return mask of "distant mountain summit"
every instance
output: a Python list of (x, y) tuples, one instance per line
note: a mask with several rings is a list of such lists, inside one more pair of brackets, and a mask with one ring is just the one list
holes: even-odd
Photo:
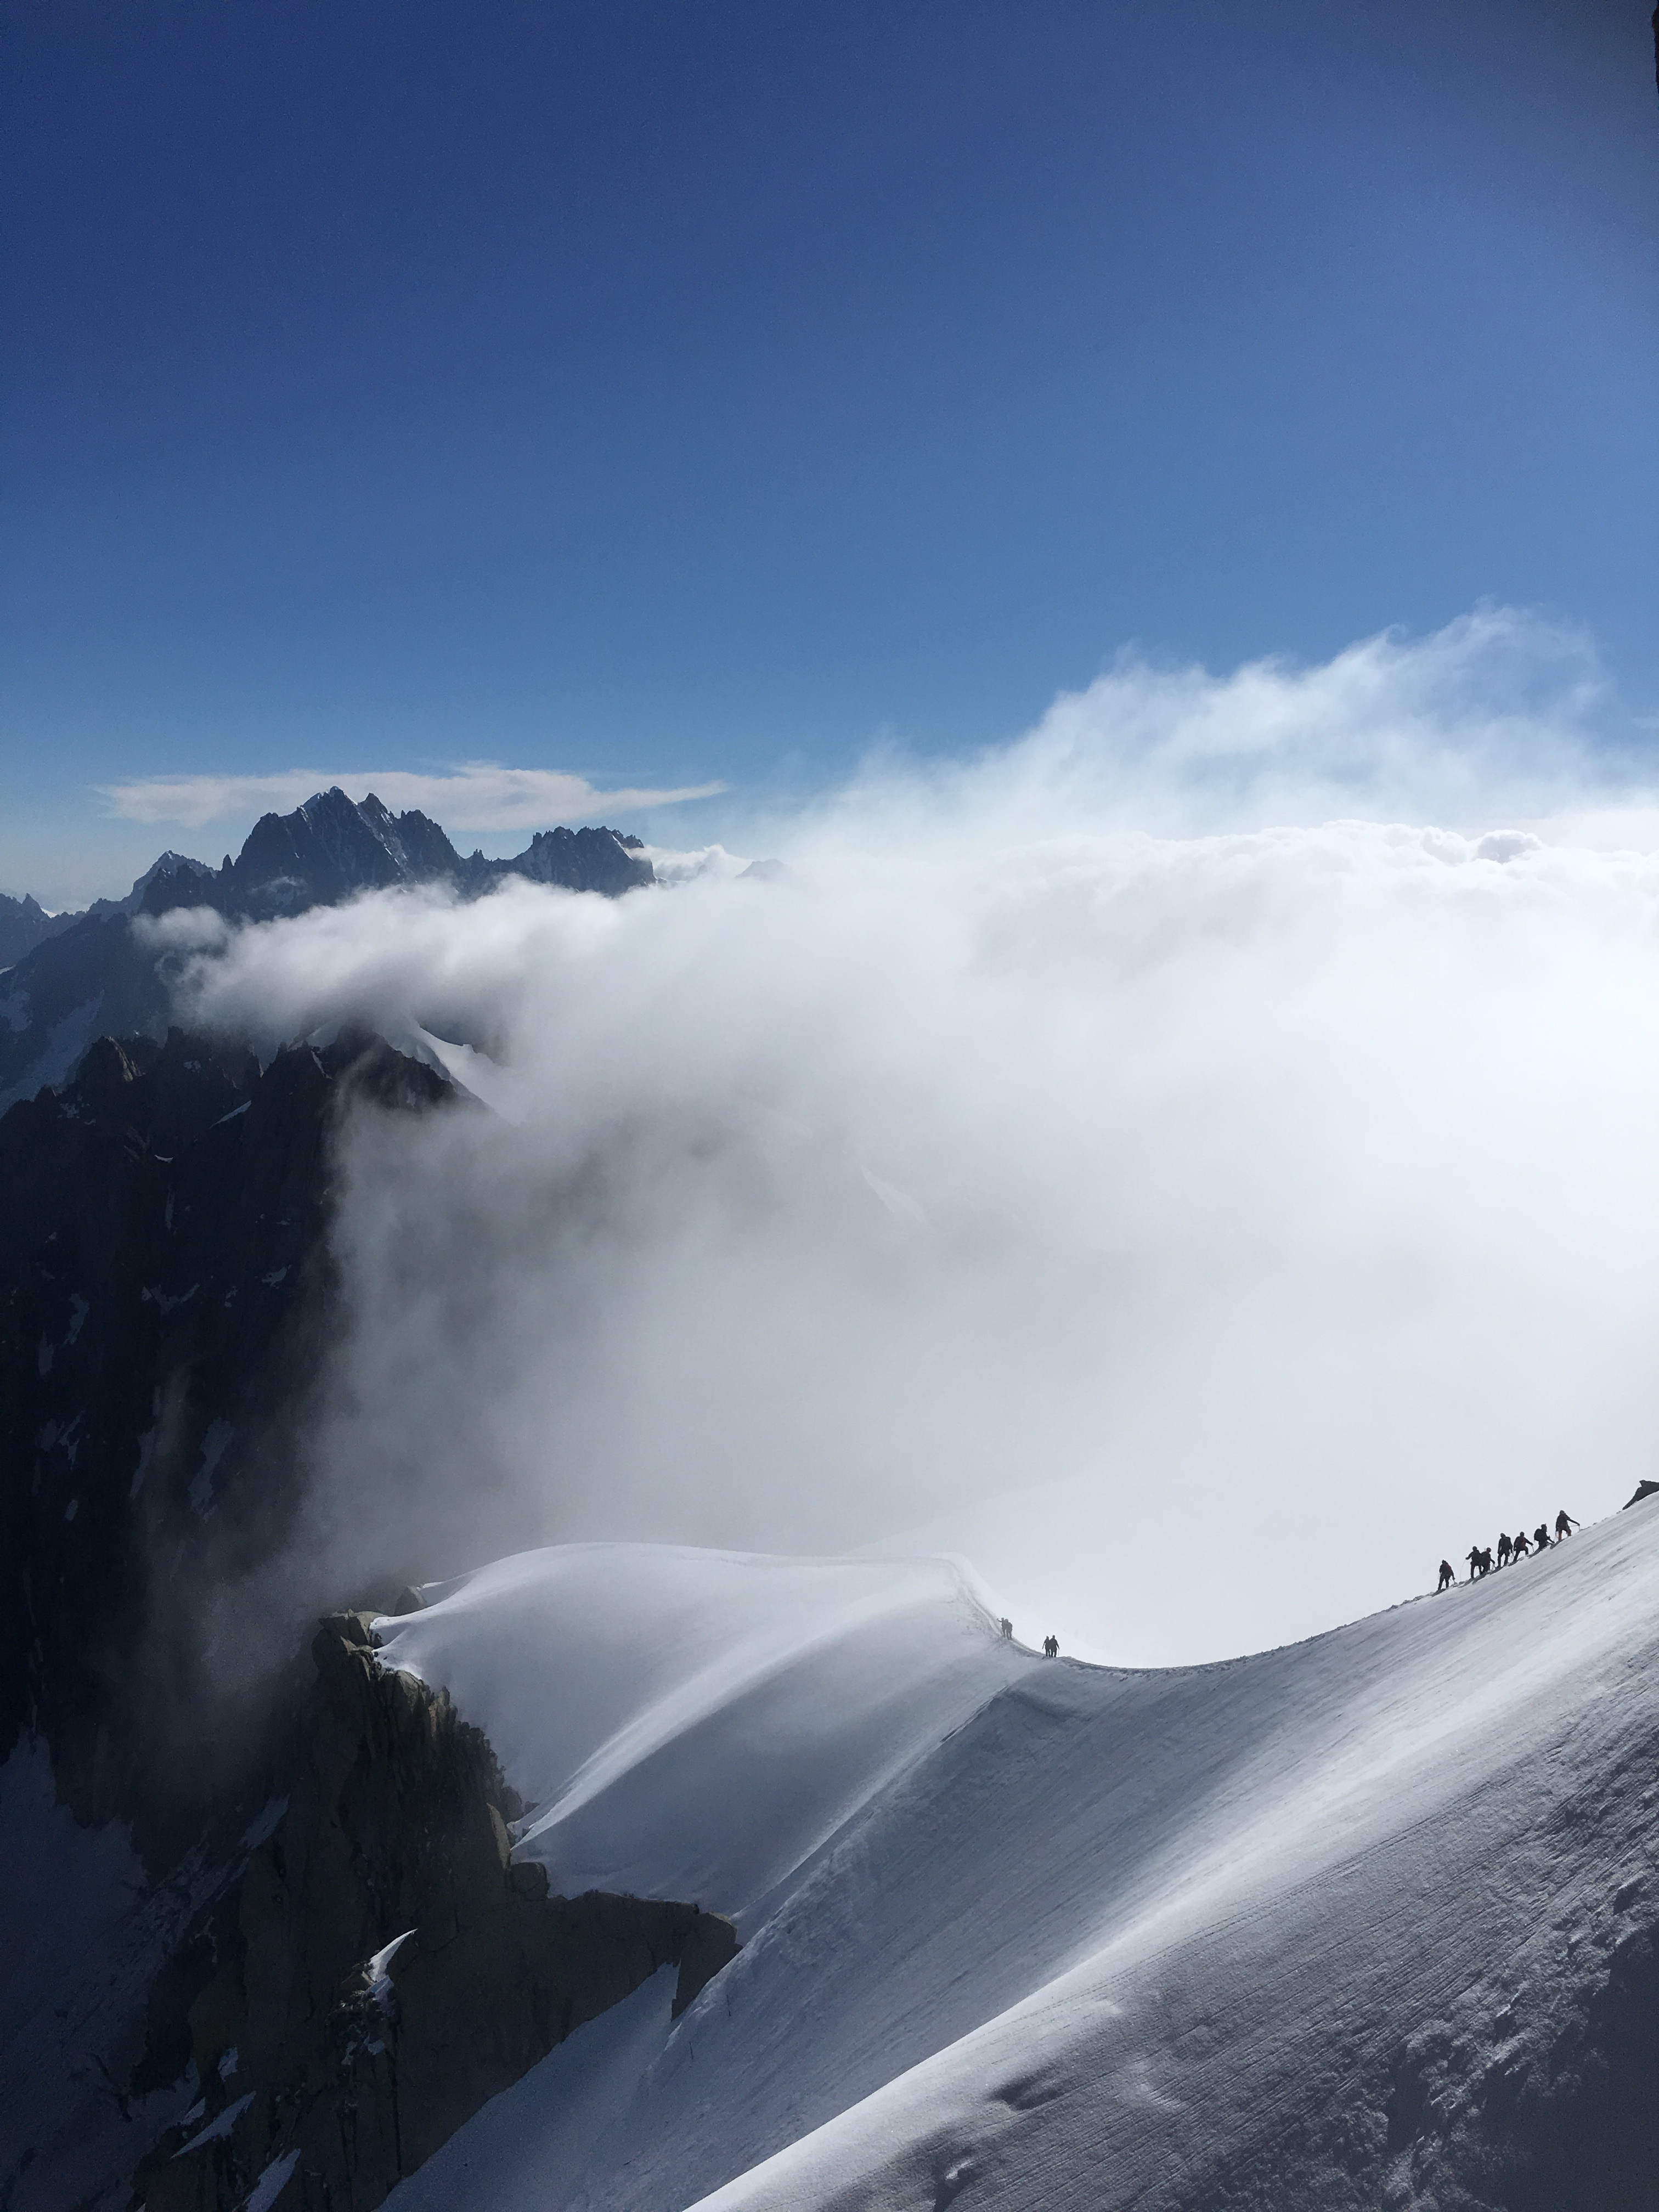
[(504, 860), (460, 855), (440, 825), (416, 810), (394, 815), (374, 793), (358, 804), (336, 786), (289, 813), (262, 816), (235, 859), (227, 854), (220, 869), (171, 850), (161, 854), (121, 901), (99, 900), (82, 915), (50, 915), (32, 898), (0, 897), (0, 1113), (13, 1101), (66, 1081), (95, 1036), (166, 1034), (167, 994), (152, 951), (134, 941), (129, 921), (185, 907), (207, 907), (234, 921), (270, 921), (341, 902), (363, 892), (422, 884), (448, 884), (467, 898), (484, 894), (511, 875), (574, 891), (616, 896), (656, 881), (639, 841), (604, 827), (538, 832), (523, 853)]
[[(99, 898), (86, 911), (92, 917), (106, 918), (119, 915), (131, 916), (144, 910), (157, 891), (180, 882), (211, 880), (215, 872), (208, 864), (167, 849), (134, 883), (129, 894), (118, 902)], [(62, 918), (71, 924), (82, 917), (72, 915)]]
[(459, 876), (460, 861), (443, 830), (418, 811), (395, 817), (373, 793), (356, 805), (337, 786), (312, 798), (288, 816), (268, 814), (258, 820), (234, 863), (228, 859), (221, 877), (206, 897), (210, 903), (265, 916), (334, 903), (362, 890)]
[(359, 804), (335, 786), (287, 815), (268, 814), (259, 819), (234, 861), (228, 854), (218, 873), (170, 854), (156, 864), (142, 899), (142, 909), (155, 915), (180, 905), (209, 905), (231, 917), (266, 920), (332, 904), (367, 890), (447, 881), (466, 896), (477, 896), (511, 874), (574, 890), (614, 896), (654, 883), (654, 873), (637, 840), (600, 828), (538, 832), (522, 854), (503, 860), (488, 860), (479, 850), (463, 859), (440, 825), (417, 809), (395, 815), (372, 792)]

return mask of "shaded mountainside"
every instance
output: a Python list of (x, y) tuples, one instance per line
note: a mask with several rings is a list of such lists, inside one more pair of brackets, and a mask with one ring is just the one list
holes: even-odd
[(0, 1120), (0, 1755), (25, 1731), (50, 1743), (60, 1795), (84, 1818), (127, 1817), (150, 1864), (168, 1864), (214, 1808), (228, 1814), (241, 1787), (258, 1791), (245, 1716), (216, 1742), (202, 1645), (207, 1600), (269, 1559), (289, 1530), (301, 1496), (302, 1431), (337, 1303), (326, 1239), (333, 1126), (347, 1100), (384, 1112), (428, 1110), (455, 1097), (441, 1077), (374, 1040), (282, 1051), (263, 1072), (252, 1055), (217, 1052), (173, 1030), (161, 1045), (143, 1037), (96, 1042), (70, 1085), (16, 1105)]
[[(133, 934), (130, 922), (183, 908), (208, 908), (234, 921), (265, 921), (343, 901), (363, 891), (430, 883), (448, 884), (465, 897), (480, 896), (511, 877), (611, 897), (653, 884), (655, 876), (637, 841), (601, 827), (539, 832), (522, 854), (504, 861), (459, 854), (441, 827), (418, 811), (393, 816), (373, 793), (358, 805), (337, 787), (285, 816), (262, 817), (234, 860), (227, 855), (219, 871), (176, 853), (164, 853), (121, 902), (99, 901), (82, 916), (46, 916), (32, 899), (0, 904), (0, 1109), (43, 1086), (64, 1082), (94, 1038), (142, 1031), (159, 1038), (165, 1031), (168, 991), (155, 950)], [(5, 963), (6, 930), (29, 941)]]

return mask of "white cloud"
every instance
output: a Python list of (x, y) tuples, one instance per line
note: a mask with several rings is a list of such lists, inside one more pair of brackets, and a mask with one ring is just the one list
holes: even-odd
[(622, 787), (601, 792), (579, 775), (555, 770), (511, 768), (487, 762), (469, 762), (435, 775), (401, 770), (361, 771), (295, 769), (268, 775), (231, 775), (159, 777), (100, 787), (113, 814), (137, 822), (196, 827), (270, 811), (288, 812), (319, 792), (337, 785), (358, 801), (372, 789), (394, 812), (418, 808), (452, 832), (534, 830), (556, 823), (596, 820), (605, 814), (669, 805), (715, 795), (726, 787), (717, 782), (677, 787)]
[[(1325, 664), (1303, 667), (1279, 658), (1250, 663), (1223, 678), (1195, 667), (1162, 669), (1127, 654), (1082, 692), (1062, 694), (1032, 732), (1015, 745), (990, 749), (973, 763), (908, 770), (889, 760), (872, 763), (869, 800), (884, 820), (904, 805), (924, 821), (960, 801), (962, 827), (1006, 838), (1109, 825), (1174, 836), (1355, 817), (1468, 829), (1607, 806), (1628, 821), (1636, 805), (1659, 798), (1659, 750), (1614, 749), (1605, 734), (1611, 702), (1591, 641), (1583, 632), (1503, 607), (1485, 607), (1423, 640), (1389, 631), (1352, 646)], [(866, 795), (863, 781), (842, 796), (841, 811), (856, 824)]]
[[(866, 773), (854, 790), (768, 833), (785, 872), (761, 882), (704, 865), (679, 886), (607, 903), (514, 884), (475, 905), (400, 893), (228, 935), (187, 970), (191, 1018), (263, 1025), (269, 1041), (349, 1017), (461, 1042), (510, 1071), (515, 1119), (484, 1113), (358, 1127), (345, 1151), (338, 1248), (352, 1315), (320, 1443), (313, 1536), (331, 1559), (376, 1558), (399, 1531), (398, 1571), (440, 1574), (515, 1542), (612, 1534), (787, 1549), (896, 1543), (914, 1528), (966, 1550), (1030, 1633), (1052, 1626), (1126, 1659), (1196, 1658), (1282, 1639), (1425, 1587), (1441, 1555), (1556, 1510), (1605, 1511), (1651, 1468), (1659, 1427), (1648, 1378), (1658, 1316), (1659, 866), (1616, 830), (1649, 818), (1593, 748), (1594, 668), (1570, 641), (1494, 616), (1420, 643), (1376, 640), (1316, 669), (1252, 668), (1227, 679), (1120, 666), (1014, 745), (962, 765)], [(1589, 810), (1613, 832), (1594, 850), (1549, 827)]]

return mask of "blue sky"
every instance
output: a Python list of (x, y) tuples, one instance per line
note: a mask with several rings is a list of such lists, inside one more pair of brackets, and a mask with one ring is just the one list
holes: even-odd
[(723, 797), (629, 813), (633, 825), (696, 840), (763, 804), (833, 783), (875, 742), (956, 752), (1017, 732), (1127, 646), (1220, 669), (1269, 652), (1316, 659), (1390, 623), (1431, 630), (1486, 599), (1547, 610), (1594, 632), (1628, 725), (1658, 709), (1659, 124), (1646, 6), (1635, 0), (1318, 0), (1318, 4), (643, 5), (22, 5), (6, 0), (0, 427), (0, 887), (58, 902), (119, 886), (164, 843), (214, 856), (242, 836), (256, 803), (191, 827), (112, 819), (100, 788), (146, 779), (501, 762), (640, 791), (726, 783)]

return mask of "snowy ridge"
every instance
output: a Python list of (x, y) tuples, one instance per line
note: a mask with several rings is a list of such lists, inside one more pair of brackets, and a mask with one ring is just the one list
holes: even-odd
[[(695, 1868), (709, 1905), (737, 1911), (746, 1948), (678, 2024), (647, 1989), (487, 2107), (393, 2197), (397, 2204), (780, 2207), (1107, 2205), (1571, 2204), (1608, 2198), (1630, 2144), (1595, 2100), (1620, 2079), (1617, 2036), (1646, 1974), (1658, 1915), (1659, 1516), (1638, 1510), (1504, 1574), (1282, 1650), (1217, 1667), (1135, 1674), (1044, 1662), (1000, 1642), (963, 1580), (946, 1563), (803, 1562), (601, 1547), (527, 1555), (467, 1579), (428, 1613), (386, 1625), (392, 1659), (447, 1683), (537, 1808), (524, 1839), (562, 1886), (644, 1887)], [(1613, 2061), (1577, 2063), (1598, 2034)]]
[(534, 1809), (520, 1832), (518, 1855), (543, 1861), (556, 1891), (604, 1887), (696, 1899), (749, 1924), (761, 1902), (914, 1757), (926, 1752), (1029, 1665), (1030, 1655), (1002, 1642), (964, 1573), (951, 1561), (803, 1560), (599, 1543), (525, 1553), (460, 1580), (425, 1612), (379, 1623), (389, 1662), (448, 1688), (467, 1717), (489, 1712), (488, 1732), (511, 1781)]

